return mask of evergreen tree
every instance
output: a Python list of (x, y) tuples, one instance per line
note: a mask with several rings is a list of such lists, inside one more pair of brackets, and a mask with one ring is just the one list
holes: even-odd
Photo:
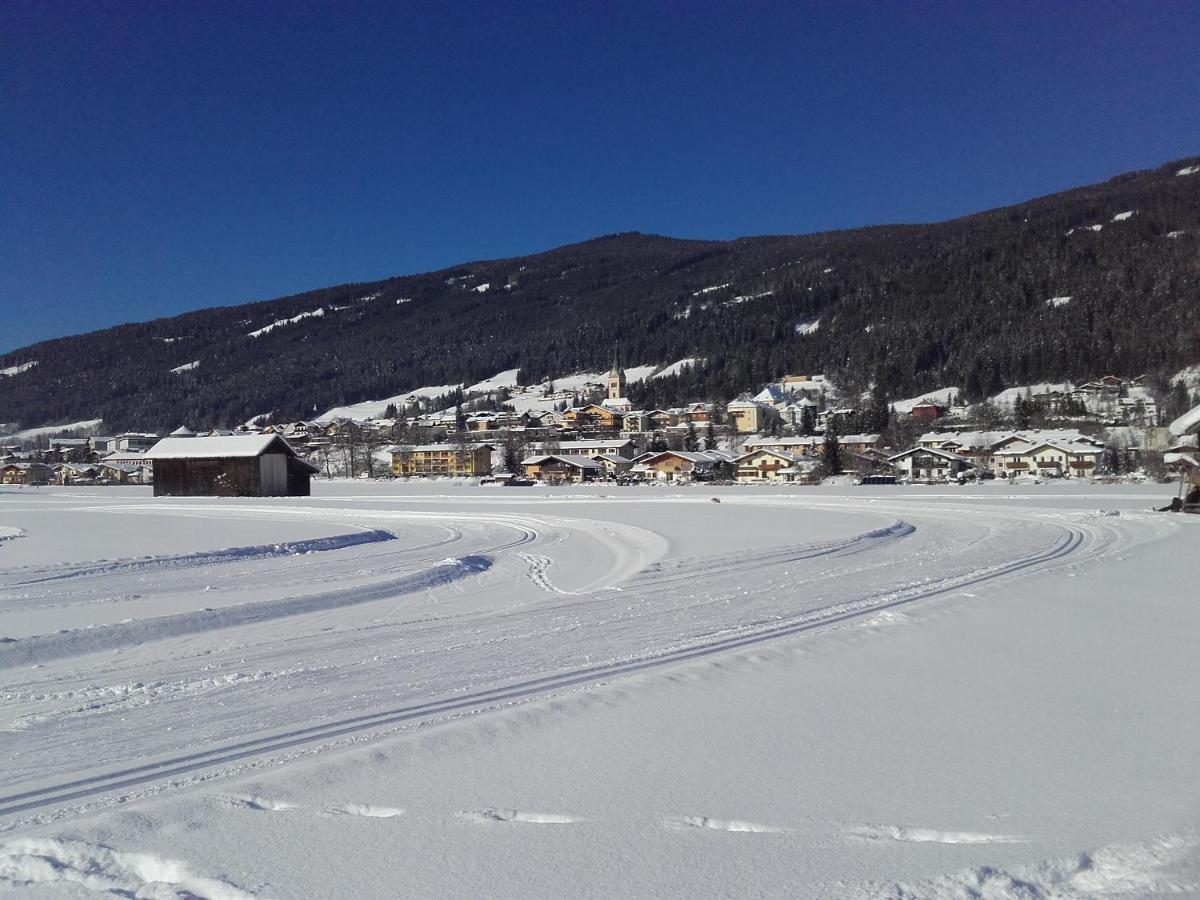
[(840, 452), (840, 445), (836, 426), (831, 416), (829, 424), (826, 428), (824, 440), (824, 447), (823, 460), (827, 474), (833, 475), (842, 473), (842, 462)]

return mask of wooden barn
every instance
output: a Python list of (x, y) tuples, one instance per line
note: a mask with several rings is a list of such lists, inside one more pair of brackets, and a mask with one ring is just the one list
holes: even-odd
[(301, 459), (287, 441), (277, 434), (255, 434), (202, 437), (171, 436), (160, 441), (143, 457), (154, 464), (154, 496), (309, 496), (311, 475), (318, 471), (316, 467)]

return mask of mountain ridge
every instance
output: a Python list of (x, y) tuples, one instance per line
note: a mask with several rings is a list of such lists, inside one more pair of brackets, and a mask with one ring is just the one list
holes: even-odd
[(1181, 368), (1200, 359), (1200, 338), (1185, 326), (1200, 294), (1200, 157), (1191, 157), (1015, 204), (928, 224), (887, 224), (802, 235), (756, 235), (721, 241), (621, 231), (523, 256), (465, 262), (430, 272), (331, 286), (273, 299), (209, 308), (44, 341), (0, 355), (0, 371), (37, 364), (0, 378), (0, 421), (28, 425), (102, 417), (114, 427), (164, 427), (185, 419), (199, 426), (230, 424), (264, 412), (291, 418), (428, 384), (465, 383), (514, 367), (530, 380), (604, 366), (617, 348), (628, 362), (662, 362), (694, 356), (708, 359), (707, 368), (655, 382), (646, 401), (689, 395), (728, 396), (789, 371), (827, 371), (853, 383), (878, 381), (900, 397), (954, 382), (976, 397), (1015, 384), (1107, 371), (1126, 374)]

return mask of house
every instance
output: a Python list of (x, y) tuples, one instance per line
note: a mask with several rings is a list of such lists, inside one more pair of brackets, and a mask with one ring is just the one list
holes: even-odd
[(705, 451), (693, 452), (668, 450), (650, 454), (638, 462), (632, 471), (644, 478), (674, 481), (678, 480), (711, 478), (730, 467), (731, 460), (729, 456), (718, 451)]
[(743, 445), (743, 451), (768, 450), (795, 455), (818, 455), (822, 452), (824, 440), (823, 436), (801, 436), (803, 437), (754, 438), (747, 440)]
[(278, 435), (254, 435), (229, 435), (206, 437), (170, 437), (162, 439), (141, 458), (153, 464), (154, 496), (309, 496), (310, 478), (318, 469), (301, 458), (286, 440)]
[(651, 430), (664, 430), (679, 424), (679, 419), (678, 414), (673, 411), (669, 410), (656, 409), (648, 412), (648, 418)]
[(545, 454), (528, 457), (520, 462), (527, 478), (549, 484), (577, 483), (595, 480), (601, 477), (604, 471), (600, 463), (587, 457), (574, 455)]
[(53, 467), (54, 473), (54, 482), (59, 485), (82, 484), (93, 484), (101, 475), (101, 468), (95, 465), (71, 463), (63, 463)]
[(598, 439), (592, 440), (584, 439), (559, 441), (561, 442), (536, 443), (532, 446), (535, 451), (545, 454), (550, 453), (589, 457), (600, 454), (630, 458), (634, 455), (635, 447), (633, 441), (626, 438)]
[(730, 424), (737, 433), (750, 434), (759, 432), (763, 427), (765, 421), (767, 406), (753, 400), (737, 400), (728, 404), (727, 409)]
[(799, 454), (773, 449), (762, 448), (753, 450), (738, 457), (734, 461), (736, 468), (735, 480), (739, 482), (774, 481), (785, 481), (784, 471), (794, 470), (798, 463), (807, 458)]
[(563, 412), (563, 427), (572, 430), (616, 430), (620, 428), (621, 411), (597, 404), (589, 404), (581, 407), (573, 407)]
[(589, 457), (600, 466), (604, 477), (615, 478), (626, 474), (632, 467), (633, 461), (627, 457), (611, 454), (599, 453), (593, 454)]
[(34, 462), (18, 462), (7, 464), (0, 469), (0, 484), (11, 485), (48, 485), (54, 480), (54, 470), (50, 465)]
[(712, 413), (713, 407), (712, 403), (698, 402), (686, 407), (684, 415), (688, 422), (694, 424), (706, 424), (712, 420)]
[(401, 477), (467, 476), (472, 477), (490, 475), (492, 471), (491, 459), (494, 446), (486, 443), (460, 444), (443, 443), (412, 446), (396, 446), (391, 448), (393, 476)]
[(915, 447), (889, 457), (888, 461), (898, 475), (910, 481), (929, 483), (951, 481), (973, 467), (970, 460), (954, 452), (937, 448)]
[(1040, 441), (1030, 442), (1018, 441), (1010, 443), (994, 454), (1001, 474), (1009, 477), (1025, 473), (1051, 477), (1078, 477), (1092, 474), (1101, 460), (1105, 448), (1092, 442)]
[(935, 421), (945, 416), (947, 412), (948, 408), (935, 402), (928, 400), (923, 400), (912, 407), (910, 413), (911, 418), (916, 421), (927, 424)]

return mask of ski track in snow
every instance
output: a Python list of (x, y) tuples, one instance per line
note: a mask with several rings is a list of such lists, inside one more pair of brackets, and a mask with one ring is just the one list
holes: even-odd
[[(321, 591), (0, 643), (0, 658), (10, 665), (71, 660), (47, 685), (37, 673), (10, 679), (0, 703), (24, 711), (9, 717), (10, 738), (20, 742), (20, 761), (0, 774), (0, 828), (109, 803), (114, 792), (125, 798), (238, 770), (249, 761), (302, 754), (425, 722), (444, 721), (667, 666), (692, 662), (837, 625), (896, 621), (901, 606), (956, 594), (973, 585), (1119, 550), (1128, 541), (1115, 518), (1097, 514), (1032, 514), (1024, 510), (942, 508), (935, 501), (923, 506), (916, 524), (903, 520), (845, 539), (683, 559), (636, 547), (650, 538), (580, 520), (518, 515), (403, 513), (435, 529), (452, 524), (465, 555), (397, 577), (378, 578), (385, 569), (413, 562), (392, 540), (371, 551), (368, 582)], [(576, 592), (562, 590), (547, 579), (555, 541), (584, 538), (607, 548), (609, 568)], [(969, 834), (863, 825), (856, 837), (869, 840), (969, 842)], [(197, 657), (213, 653), (198, 637), (215, 628), (226, 629), (236, 671), (222, 673), (219, 654), (210, 675), (196, 679)], [(750, 822), (686, 815), (669, 821), (677, 827), (732, 831), (770, 830)], [(349, 545), (320, 555), (345, 578), (363, 562), (364, 547)], [(469, 814), (495, 821), (542, 823), (536, 813), (484, 810)], [(89, 742), (62, 741), (63, 730), (86, 716)], [(118, 567), (87, 576), (119, 583), (144, 572)], [(106, 736), (132, 732), (154, 736), (142, 751)], [(912, 504), (875, 503), (871, 512), (880, 517), (913, 512)], [(300, 514), (339, 520), (347, 510), (301, 508)], [(806, 509), (847, 510), (844, 501), (813, 500)], [(58, 582), (27, 586), (50, 603)], [(796, 499), (755, 498), (747, 503), (796, 507)], [(38, 776), (49, 758), (58, 777), (51, 785)], [(175, 558), (206, 566), (211, 556), (193, 553)], [(127, 690), (98, 683), (120, 672)], [(152, 681), (129, 681), (143, 670), (158, 674)], [(364, 607), (363, 615), (343, 619), (347, 607)], [(284, 632), (272, 624), (285, 615), (293, 622)], [(303, 653), (305, 666), (279, 664)], [(535, 603), (521, 584), (538, 589)], [(165, 567), (186, 574), (188, 563)], [(371, 516), (356, 508), (356, 521)]]

